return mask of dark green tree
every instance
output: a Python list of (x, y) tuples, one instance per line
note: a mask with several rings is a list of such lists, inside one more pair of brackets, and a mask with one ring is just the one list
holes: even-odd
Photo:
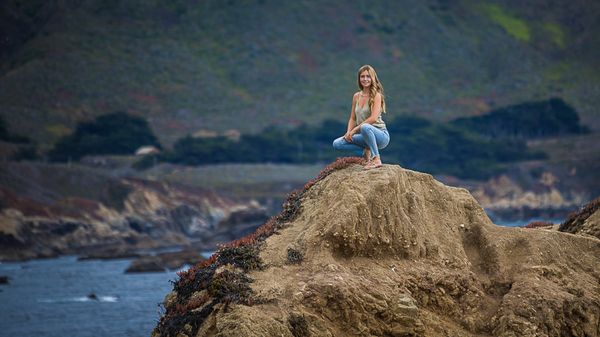
[[(382, 152), (386, 162), (396, 162), (405, 167), (434, 174), (443, 174), (454, 175), (461, 178), (484, 179), (503, 171), (508, 163), (523, 160), (544, 158), (545, 154), (529, 150), (524, 139), (517, 137), (504, 137), (494, 138), (480, 134), (460, 123), (437, 123), (415, 116), (401, 116), (388, 120), (387, 125), (392, 141)], [(245, 163), (267, 162), (290, 163), (304, 163), (327, 162), (345, 154), (335, 152), (332, 148), (332, 141), (343, 134), (346, 129), (345, 123), (327, 119), (319, 126), (314, 126), (302, 124), (295, 128), (284, 128), (268, 127), (258, 134), (243, 135), (238, 142), (223, 137), (213, 138), (194, 138), (187, 136), (176, 142), (172, 152), (164, 152), (157, 157), (145, 158), (135, 165), (141, 169), (146, 168), (158, 161), (164, 161), (188, 165), (197, 165), (228, 162)], [(505, 125), (518, 125), (523, 117), (519, 114), (503, 115)], [(569, 113), (562, 113), (568, 123), (573, 123), (573, 119)], [(561, 105), (560, 101), (552, 101), (551, 104)]]
[(31, 139), (28, 138), (28, 137), (11, 133), (8, 129), (8, 127), (5, 121), (1, 116), (0, 118), (0, 140), (13, 143), (31, 143)]
[(48, 154), (50, 159), (54, 161), (66, 161), (70, 159), (77, 160), (86, 155), (123, 154), (132, 154), (138, 147), (146, 145), (153, 145), (160, 148), (160, 145), (145, 119), (122, 112), (117, 112), (100, 116), (93, 121), (79, 123), (73, 133), (60, 139)]
[(527, 139), (557, 136), (567, 134), (573, 134), (584, 133), (589, 130), (579, 124), (579, 117), (575, 109), (559, 98), (553, 98), (543, 101), (529, 102), (505, 107), (493, 110), (487, 114), (480, 116), (458, 118), (450, 123), (491, 138), (506, 137)]

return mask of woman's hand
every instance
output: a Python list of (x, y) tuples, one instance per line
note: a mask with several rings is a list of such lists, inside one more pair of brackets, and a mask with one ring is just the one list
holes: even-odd
[(352, 143), (352, 137), (355, 132), (354, 129), (349, 131), (344, 135), (344, 138), (347, 142)]
[(360, 125), (357, 126), (350, 130), (344, 135), (344, 139), (349, 142), (352, 143), (352, 136), (358, 132), (359, 132), (360, 128)]

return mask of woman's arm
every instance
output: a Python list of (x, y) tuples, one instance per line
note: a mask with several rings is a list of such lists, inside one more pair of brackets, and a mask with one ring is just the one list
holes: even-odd
[(358, 95), (358, 93), (355, 93), (353, 97), (349, 120), (347, 126), (347, 131), (344, 137), (346, 141), (351, 142), (352, 140), (351, 138), (353, 133), (352, 132), (354, 129), (356, 125), (356, 118), (354, 109)]
[(356, 125), (356, 118), (354, 108), (358, 94), (357, 96), (356, 92), (353, 96), (351, 109), (350, 114), (350, 116), (347, 127), (347, 132), (348, 132), (353, 129)]

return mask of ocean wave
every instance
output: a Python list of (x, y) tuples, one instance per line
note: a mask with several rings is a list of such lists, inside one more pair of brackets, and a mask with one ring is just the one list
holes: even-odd
[(100, 296), (99, 299), (100, 302), (116, 302), (118, 301), (118, 297), (116, 296)]
[(100, 296), (90, 294), (90, 295), (86, 296), (70, 297), (66, 298), (52, 299), (40, 299), (36, 302), (43, 303), (60, 303), (83, 302), (107, 302), (111, 303), (118, 302), (119, 297), (112, 295)]

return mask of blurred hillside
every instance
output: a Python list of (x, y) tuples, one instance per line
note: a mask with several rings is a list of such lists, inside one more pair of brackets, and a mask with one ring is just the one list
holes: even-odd
[(413, 114), (437, 120), (480, 114), (496, 107), (555, 96), (563, 98), (581, 114), (583, 124), (595, 130), (600, 129), (597, 108), (600, 104), (600, 47), (600, 2), (581, 0), (566, 1), (544, 0), (528, 2), (459, 0), (443, 1), (373, 1), (366, 3), (347, 1), (303, 1), (285, 2), (268, 0), (188, 1), (181, 0), (129, 1), (101, 0), (9, 1), (0, 4), (0, 111), (11, 132), (30, 136), (45, 150), (59, 138), (73, 131), (78, 122), (116, 111), (124, 111), (145, 117), (162, 143), (167, 146), (183, 135), (205, 129), (220, 131), (234, 128), (244, 133), (260, 131), (267, 125), (295, 126), (302, 122), (316, 124), (329, 117), (343, 122), (347, 117), (351, 95), (356, 88), (355, 70), (367, 62), (376, 68), (384, 85), (390, 115)]

